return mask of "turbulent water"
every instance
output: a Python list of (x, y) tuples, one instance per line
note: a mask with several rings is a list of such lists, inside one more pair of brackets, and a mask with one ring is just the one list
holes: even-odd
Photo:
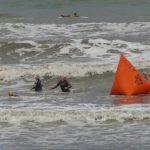
[[(149, 59), (150, 53), (150, 4), (149, 0), (45, 0), (0, 0), (0, 100), (0, 149), (11, 150), (18, 150), (22, 149), (27, 150), (68, 150), (72, 149), (76, 150), (80, 149), (85, 150), (97, 149), (108, 150), (118, 150), (149, 149), (150, 109), (150, 95), (130, 96), (111, 96), (109, 95), (114, 75), (121, 52), (127, 57), (139, 71), (146, 71), (150, 78), (150, 73), (149, 69), (150, 65)], [(61, 75), (66, 75), (73, 86), (70, 93), (62, 93), (59, 88), (54, 90), (49, 90), (58, 80)], [(43, 91), (39, 93), (30, 90), (34, 82), (34, 77), (39, 74), (43, 83)], [(61, 18), (60, 14), (66, 15), (77, 11), (80, 17), (76, 18)], [(18, 96), (9, 97), (7, 93), (10, 89)]]

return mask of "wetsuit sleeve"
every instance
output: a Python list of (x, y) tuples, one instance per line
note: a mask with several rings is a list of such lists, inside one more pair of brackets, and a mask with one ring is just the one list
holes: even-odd
[(36, 85), (36, 83), (35, 81), (33, 88), (32, 86), (31, 90), (35, 89)]
[(68, 80), (67, 82), (68, 84), (67, 89), (71, 88), (72, 86), (70, 82)]
[(57, 88), (60, 84), (60, 80), (55, 86), (50, 89), (54, 89)]
[(35, 89), (35, 86), (31, 88), (31, 90)]
[(71, 88), (72, 86), (69, 81), (68, 83), (68, 88)]

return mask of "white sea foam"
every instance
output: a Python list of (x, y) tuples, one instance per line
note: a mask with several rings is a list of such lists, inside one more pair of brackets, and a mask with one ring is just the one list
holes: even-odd
[[(0, 23), (0, 30), (6, 29), (10, 32), (5, 35), (0, 37), (1, 38), (9, 38), (13, 37), (14, 41), (10, 39), (9, 44), (21, 43), (25, 43), (29, 44), (29, 47), (24, 46), (16, 48), (13, 52), (8, 50), (8, 55), (11, 55), (12, 53), (16, 53), (23, 57), (17, 58), (22, 64), (21, 66), (15, 67), (17, 65), (7, 66), (0, 66), (0, 80), (6, 81), (15, 80), (31, 76), (38, 74), (43, 77), (46, 76), (53, 76), (65, 75), (71, 77), (83, 77), (95, 74), (101, 74), (107, 71), (115, 71), (119, 58), (119, 53), (124, 53), (127, 58), (138, 68), (136, 69), (149, 68), (150, 66), (149, 60), (150, 50), (150, 45), (148, 45), (136, 42), (129, 42), (121, 40), (107, 40), (100, 38), (87, 38), (96, 33), (101, 34), (113, 33), (118, 34), (128, 34), (145, 32), (149, 32), (150, 22), (146, 22), (144, 23), (86, 23), (88, 24), (82, 23), (67, 25), (63, 24), (59, 25), (51, 24), (31, 24), (17, 23), (13, 24), (9, 23)], [(65, 41), (63, 40), (59, 40), (55, 43), (53, 40), (47, 41), (49, 40), (44, 41), (44, 38), (51, 36), (57, 36), (55, 35), (68, 36), (74, 36), (70, 39)], [(24, 66), (26, 60), (30, 64), (37, 64), (37, 66)], [(40, 42), (36, 41), (36, 38), (42, 38), (43, 42), (47, 42), (45, 45)], [(71, 61), (67, 60), (68, 56), (72, 58), (78, 58), (79, 62), (75, 61), (71, 59)], [(23, 40), (17, 40), (14, 38), (28, 38)], [(53, 58), (55, 63), (51, 63), (49, 58)], [(75, 35), (79, 35), (80, 38), (75, 38)], [(32, 51), (37, 53), (31, 54)], [(81, 37), (81, 36), (85, 36), (85, 39)], [(24, 54), (29, 53), (28, 56)], [(38, 65), (40, 60), (40, 67)], [(94, 63), (89, 61), (93, 61), (94, 59)], [(33, 38), (35, 39), (33, 42)], [(57, 60), (61, 60), (61, 62)], [(30, 36), (32, 39), (31, 41)], [(57, 51), (54, 50), (57, 49)]]
[[(31, 45), (31, 48), (27, 47), (19, 48), (19, 47), (14, 51), (8, 51), (7, 55), (11, 55), (12, 53), (16, 53), (20, 55), (23, 63), (25, 63), (25, 61), (32, 62), (32, 58), (38, 58), (33, 60), (34, 61), (46, 62), (49, 62), (49, 58), (59, 57), (66, 54), (66, 58), (69, 54), (69, 57), (74, 58), (78, 57), (85, 58), (95, 58), (102, 62), (116, 63), (117, 57), (119, 53), (125, 53), (127, 57), (133, 61), (149, 61), (150, 45), (136, 42), (129, 42), (121, 40), (107, 40), (100, 38), (102, 34), (103, 35), (114, 35), (118, 38), (123, 35), (125, 36), (135, 34), (139, 35), (143, 34), (149, 34), (150, 22), (136, 22), (132, 23), (80, 23), (68, 25), (64, 24), (39, 24), (17, 23), (0, 23), (0, 31), (6, 33), (2, 36), (0, 38), (5, 40), (9, 39), (9, 43), (11, 41), (15, 43), (26, 43)], [(24, 54), (31, 52), (36, 52), (36, 54), (33, 53), (28, 55)], [(46, 42), (47, 43), (42, 45), (42, 41)], [(43, 54), (41, 59), (40, 54)], [(61, 36), (64, 38), (60, 40)], [(62, 46), (58, 45), (62, 43)], [(45, 56), (43, 56), (44, 54), (45, 51)], [(37, 41), (40, 40), (40, 42)], [(54, 50), (57, 49), (57, 51)]]
[(103, 108), (98, 107), (96, 108), (93, 107), (81, 108), (80, 109), (75, 107), (73, 108), (65, 109), (58, 109), (58, 108), (53, 111), (45, 110), (36, 110), (28, 109), (22, 110), (18, 109), (12, 110), (11, 109), (7, 110), (1, 110), (0, 113), (0, 121), (3, 122), (10, 122), (19, 123), (27, 121), (42, 122), (40, 123), (47, 122), (51, 122), (62, 121), (70, 123), (75, 121), (86, 122), (98, 122), (115, 121), (119, 122), (132, 121), (138, 121), (149, 120), (150, 118), (150, 112), (149, 108), (145, 107), (146, 108), (138, 107), (124, 108), (122, 107), (118, 108), (113, 107), (107, 108), (103, 107)]
[(95, 37), (103, 35), (114, 35), (114, 34), (119, 36), (126, 35), (138, 35), (145, 34), (149, 33), (150, 22), (143, 22), (123, 23), (107, 23), (103, 22), (105, 23), (80, 23), (68, 25), (64, 24), (39, 24), (19, 23), (0, 23), (0, 31), (2, 31), (3, 36), (0, 37), (2, 39), (11, 39), (9, 38), (16, 39), (26, 38), (28, 39), (33, 38), (40, 39), (51, 38), (56, 37), (56, 38), (64, 36), (67, 37), (87, 37), (87, 38), (91, 37)]
[[(104, 62), (108, 62), (113, 63), (111, 62), (116, 62), (116, 58), (117, 54), (122, 53), (124, 53), (130, 58), (134, 61), (136, 61), (138, 58), (138, 61), (148, 61), (149, 59), (148, 54), (150, 50), (150, 45), (144, 45), (140, 43), (136, 43), (119, 40), (113, 40), (111, 41), (98, 38), (100, 39), (90, 39), (85, 42), (83, 41), (85, 40), (75, 40), (75, 39), (68, 45), (62, 48), (58, 54), (69, 54), (71, 50), (72, 54), (71, 57), (79, 57), (81, 56), (76, 55), (76, 49), (83, 53), (82, 54), (81, 57), (99, 58), (99, 60), (103, 61)], [(106, 54), (107, 56), (107, 57), (105, 56)]]
[[(73, 58), (80, 57), (85, 58), (83, 57), (94, 58), (99, 59), (99, 61), (110, 63), (116, 62), (116, 60), (118, 56), (118, 54), (123, 53), (125, 53), (127, 57), (133, 61), (139, 60), (137, 61), (149, 61), (149, 59), (150, 47), (149, 45), (145, 45), (140, 43), (130, 42), (119, 40), (107, 40), (99, 38), (97, 39), (83, 39), (85, 40), (77, 39), (72, 39), (70, 42), (69, 40), (65, 46), (65, 42), (61, 42), (57, 44), (51, 43), (46, 44), (46, 48), (42, 47), (42, 45), (37, 42), (29, 41), (18, 41), (15, 43), (25, 43), (30, 44), (34, 47), (28, 48), (20, 48), (15, 50), (15, 53), (17, 53), (21, 56), (26, 53), (28, 52), (32, 52), (33, 51), (38, 53), (32, 57), (35, 57), (39, 55), (38, 59), (42, 59), (40, 57), (40, 53), (46, 52), (46, 54), (43, 60), (43, 63), (45, 58), (52, 58), (54, 54), (56, 58), (58, 56), (59, 57), (62, 55), (68, 55)], [(51, 50), (49, 50), (49, 54), (48, 55), (47, 49), (55, 49), (55, 46), (59, 46), (59, 44), (64, 44), (64, 45), (59, 47), (59, 51), (57, 52), (51, 52)], [(26, 57), (21, 60), (24, 61), (29, 58), (26, 58)]]
[[(65, 57), (70, 56), (68, 57), (76, 58), (90, 58), (97, 59), (103, 63), (116, 63), (117, 58), (119, 53), (125, 53), (127, 57), (133, 61), (149, 61), (150, 45), (141, 44), (141, 43), (123, 41), (121, 40), (107, 40), (99, 38), (95, 39), (73, 39), (69, 41), (65, 42), (66, 41), (61, 41), (56, 44), (57, 43), (47, 43), (42, 45), (42, 44), (31, 40), (23, 41), (9, 42), (10, 46), (13, 44), (22, 43), (20, 44), (30, 44), (31, 47), (24, 47), (24, 45), (22, 45), (22, 48), (16, 46), (16, 49), (13, 51), (9, 51), (8, 50), (7, 55), (15, 54), (16, 53), (20, 55), (21, 56), (25, 55), (24, 56), (23, 58), (21, 57), (21, 61), (23, 62), (28, 61), (28, 62), (32, 61), (32, 57), (38, 59), (34, 59), (35, 62), (41, 60), (41, 63), (49, 62), (49, 58), (53, 58), (53, 55), (55, 58), (66, 55)], [(34, 53), (30, 55), (28, 53), (31, 52), (36, 52)], [(42, 53), (42, 57), (40, 57), (41, 55)], [(81, 60), (82, 63), (82, 59)]]
[(46, 76), (59, 76), (63, 74), (64, 75), (72, 77), (83, 77), (96, 74), (100, 74), (107, 71), (112, 71), (114, 67), (113, 65), (108, 65), (94, 64), (81, 63), (77, 64), (73, 64), (69, 63), (69, 64), (58, 63), (56, 64), (52, 64), (43, 66), (39, 66), (29, 67), (31, 66), (24, 68), (20, 67), (2, 66), (0, 68), (0, 79), (4, 81), (8, 81), (15, 80), (27, 77), (28, 78), (37, 75), (37, 74), (43, 77)]
[[(37, 54), (38, 55), (43, 52), (44, 52), (42, 48), (39, 48), (43, 45), (41, 44), (40, 44), (34, 41), (30, 40), (25, 40), (23, 41), (15, 41), (15, 43), (19, 44), (17, 43), (24, 44), (29, 44), (33, 47), (31, 48), (20, 48), (15, 50), (15, 53), (17, 53), (21, 56), (29, 52), (35, 52), (39, 53)], [(25, 61), (23, 60), (27, 58), (25, 58), (21, 60)], [(36, 56), (36, 55), (34, 55), (35, 58)]]
[[(47, 76), (51, 77), (52, 76), (57, 76), (64, 75), (70, 77), (86, 77), (94, 75), (99, 74), (99, 75), (105, 72), (110, 71), (114, 72), (116, 70), (117, 64), (110, 64), (92, 63), (52, 63), (52, 64), (40, 66), (30, 66), (22, 67), (2, 66), (0, 68), (0, 80), (5, 82), (6, 81), (16, 80), (24, 78), (31, 78), (36, 75), (38, 74), (39, 75), (42, 77)], [(133, 64), (138, 68), (136, 69), (143, 69), (148, 68), (150, 67), (150, 63), (148, 62), (138, 62)]]

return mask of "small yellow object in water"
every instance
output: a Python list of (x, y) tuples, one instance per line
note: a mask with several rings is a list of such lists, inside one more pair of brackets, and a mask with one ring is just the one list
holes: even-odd
[(8, 91), (8, 96), (14, 96), (13, 92), (12, 91)]

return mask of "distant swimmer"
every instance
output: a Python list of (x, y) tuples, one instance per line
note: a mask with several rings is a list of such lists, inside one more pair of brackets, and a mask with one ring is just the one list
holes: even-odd
[(19, 96), (17, 94), (12, 91), (8, 91), (8, 96), (11, 96), (9, 97), (14, 96), (16, 96), (14, 97)]
[(33, 89), (38, 92), (41, 91), (42, 91), (42, 83), (39, 76), (37, 75), (35, 78), (36, 82), (35, 80), (34, 86), (30, 89), (33, 90)]
[(70, 92), (70, 89), (72, 86), (65, 76), (61, 76), (60, 79), (57, 84), (53, 87), (50, 89), (54, 89), (58, 87), (59, 85), (60, 87), (63, 93), (64, 92)]
[(75, 12), (73, 13), (72, 13), (68, 15), (59, 15), (62, 17), (79, 17), (79, 15)]

